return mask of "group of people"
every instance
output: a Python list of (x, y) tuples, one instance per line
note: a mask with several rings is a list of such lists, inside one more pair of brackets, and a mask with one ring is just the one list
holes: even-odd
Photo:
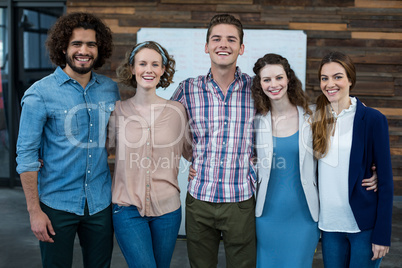
[[(355, 67), (348, 56), (340, 52), (331, 52), (322, 59), (318, 74), (322, 92), (314, 106), (310, 105), (301, 83), (285, 58), (276, 54), (266, 54), (255, 63), (253, 78), (242, 72), (236, 64), (239, 55), (244, 54), (243, 27), (239, 20), (227, 13), (213, 16), (208, 27), (205, 49), (212, 61), (208, 74), (182, 81), (170, 101), (156, 95), (156, 88), (170, 86), (175, 70), (175, 60), (161, 44), (151, 41), (136, 44), (116, 71), (121, 82), (135, 89), (135, 96), (121, 102), (117, 85), (112, 80), (93, 71), (102, 66), (112, 53), (112, 37), (110, 29), (95, 16), (85, 13), (73, 13), (61, 17), (51, 29), (46, 43), (52, 62), (58, 66), (54, 73), (33, 84), (24, 94), (17, 150), (17, 168), (25, 193), (32, 231), (40, 242), (43, 267), (71, 267), (75, 234), (79, 236), (85, 267), (110, 267), (114, 233), (129, 267), (169, 267), (181, 221), (181, 207), (177, 177), (181, 156), (191, 162), (185, 209), (185, 219), (188, 255), (191, 267), (217, 267), (219, 242), (224, 241), (227, 267), (311, 267), (316, 246), (321, 235), (324, 267), (379, 267), (381, 258), (387, 254), (390, 246), (393, 187), (387, 120), (381, 113), (364, 105), (350, 93), (356, 82)], [(108, 167), (107, 151), (115, 153), (115, 166), (112, 180)]]

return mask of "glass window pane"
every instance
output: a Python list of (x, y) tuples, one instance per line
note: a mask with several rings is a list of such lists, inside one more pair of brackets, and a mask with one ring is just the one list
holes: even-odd
[(24, 53), (24, 68), (27, 69), (33, 69), (40, 68), (40, 54), (42, 53), (37, 53), (41, 50), (40, 47), (40, 37), (41, 36), (36, 33), (28, 32), (24, 32), (24, 52), (29, 51), (36, 51), (36, 53)]
[(7, 13), (5, 8), (0, 8), (0, 73), (0, 126), (0, 177), (10, 177), (9, 162), (9, 150), (8, 131), (7, 112), (6, 110), (8, 106), (7, 100), (8, 86), (7, 58), (7, 30), (6, 26), (7, 20)]
[(56, 21), (61, 14), (62, 9), (46, 8), (37, 8), (33, 10), (29, 9), (23, 9), (20, 21), (20, 27), (23, 31), (24, 51), (23, 49), (24, 57), (24, 69), (29, 70), (48, 70), (53, 68), (48, 56), (48, 53), (44, 44), (46, 39), (48, 30)]

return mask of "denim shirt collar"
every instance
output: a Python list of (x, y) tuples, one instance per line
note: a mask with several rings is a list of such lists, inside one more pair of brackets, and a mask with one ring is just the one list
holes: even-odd
[[(56, 79), (56, 80), (59, 86), (70, 81), (75, 80), (72, 78), (66, 73), (63, 70), (59, 65), (54, 72)], [(91, 78), (87, 85), (87, 87), (88, 87), (94, 83), (100, 83), (99, 79), (99, 75), (94, 72), (91, 71)]]

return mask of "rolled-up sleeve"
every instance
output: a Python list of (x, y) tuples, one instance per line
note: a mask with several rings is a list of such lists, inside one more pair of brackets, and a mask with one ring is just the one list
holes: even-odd
[(39, 156), (39, 152), (41, 145), (41, 140), (44, 127), (47, 119), (45, 103), (44, 103), (43, 99), (39, 93), (35, 88), (30, 88), (25, 94), (21, 102), (22, 108), (19, 131), (17, 143), (17, 171), (19, 174), (30, 171), (38, 171), (41, 165), (38, 160)]

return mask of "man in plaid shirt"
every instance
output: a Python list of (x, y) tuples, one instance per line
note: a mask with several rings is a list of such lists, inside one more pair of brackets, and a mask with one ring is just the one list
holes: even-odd
[(186, 203), (186, 229), (188, 253), (191, 267), (216, 267), (218, 261), (217, 257), (221, 235), (224, 242), (227, 267), (255, 267), (256, 246), (255, 233), (255, 219), (254, 215), (255, 203), (254, 194), (256, 178), (256, 173), (251, 160), (253, 149), (252, 143), (253, 119), (255, 114), (254, 105), (251, 95), (252, 78), (246, 74), (242, 73), (236, 65), (238, 56), (243, 54), (244, 50), (243, 38), (243, 28), (241, 22), (230, 14), (221, 14), (214, 16), (211, 20), (208, 28), (205, 52), (210, 55), (211, 67), (207, 75), (187, 79), (180, 84), (171, 99), (181, 102), (186, 108), (193, 137), (193, 159), (192, 166), (195, 170), (193, 178), (189, 182)]

